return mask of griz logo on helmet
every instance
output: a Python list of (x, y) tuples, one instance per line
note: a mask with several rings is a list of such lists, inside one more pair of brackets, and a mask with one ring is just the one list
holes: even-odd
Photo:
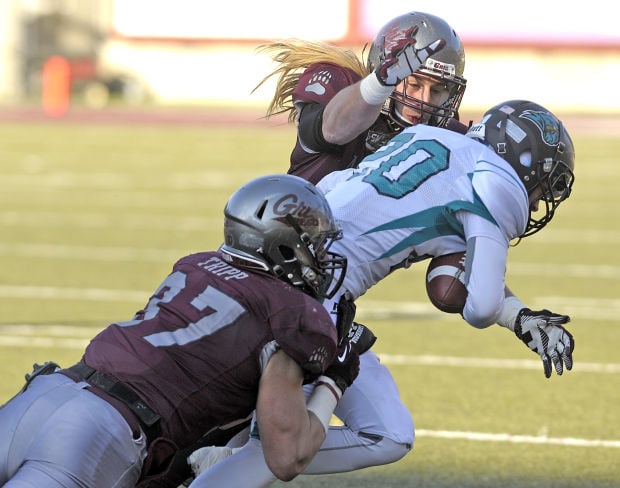
[(273, 214), (282, 216), (283, 217), (276, 219), (285, 222), (286, 220), (286, 216), (290, 215), (296, 219), (298, 224), (302, 227), (311, 226), (319, 226), (319, 221), (318, 216), (313, 212), (313, 208), (309, 206), (303, 201), (299, 201), (297, 195), (293, 194), (286, 194), (274, 203), (273, 210)]
[(541, 133), (542, 138), (545, 143), (550, 146), (555, 146), (559, 143), (560, 137), (559, 122), (554, 116), (547, 112), (526, 110), (518, 116), (521, 118), (526, 119), (534, 123)]

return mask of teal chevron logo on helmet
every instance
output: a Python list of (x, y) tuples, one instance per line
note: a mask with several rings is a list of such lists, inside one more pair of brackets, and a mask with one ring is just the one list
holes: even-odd
[(519, 118), (527, 119), (534, 123), (541, 133), (543, 141), (548, 145), (555, 146), (559, 143), (560, 137), (560, 129), (558, 120), (553, 115), (548, 112), (540, 111), (526, 110), (521, 114), (520, 113)]

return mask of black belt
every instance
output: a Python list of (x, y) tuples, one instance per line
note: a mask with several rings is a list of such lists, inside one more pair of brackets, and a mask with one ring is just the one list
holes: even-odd
[[(75, 380), (75, 375), (80, 380), (86, 381), (90, 385), (100, 391), (121, 402), (138, 419), (140, 426), (149, 440), (152, 440), (159, 435), (159, 424), (160, 416), (151, 408), (128, 386), (109, 375), (98, 371), (82, 362), (80, 362), (66, 369), (60, 371)], [(118, 408), (117, 402), (109, 402), (114, 406)], [(108, 400), (104, 396), (100, 395), (102, 398)]]

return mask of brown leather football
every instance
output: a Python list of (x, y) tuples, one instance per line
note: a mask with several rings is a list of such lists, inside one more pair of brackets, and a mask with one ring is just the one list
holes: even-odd
[(465, 252), (460, 252), (433, 258), (429, 263), (426, 274), (426, 288), (428, 296), (433, 305), (441, 311), (448, 313), (462, 313), (467, 296), (467, 290), (464, 282), (465, 272)]

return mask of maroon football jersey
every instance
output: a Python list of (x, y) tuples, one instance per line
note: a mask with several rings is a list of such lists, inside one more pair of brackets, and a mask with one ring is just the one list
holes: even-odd
[(271, 354), (279, 347), (302, 365), (318, 360), (320, 369), (324, 370), (336, 355), (336, 331), (330, 316), (319, 302), (295, 288), (267, 274), (249, 272), (225, 263), (217, 252), (204, 252), (184, 257), (175, 264), (172, 272), (154, 293), (145, 307), (131, 320), (110, 325), (91, 341), (83, 357), (85, 363), (124, 382), (137, 392), (150, 407), (160, 414), (162, 435), (174, 441), (180, 449), (187, 446), (213, 427), (246, 417), (254, 410), (261, 373)]
[[(315, 184), (323, 177), (331, 172), (357, 166), (363, 158), (373, 151), (366, 146), (367, 131), (364, 132), (348, 143), (342, 146), (338, 152), (309, 152), (300, 144), (299, 137), (291, 154), (288, 173), (301, 177)], [(294, 103), (316, 103), (326, 106), (336, 93), (348, 86), (352, 85), (361, 79), (359, 75), (350, 69), (329, 63), (318, 63), (309, 66), (301, 76), (293, 92), (292, 97)], [(454, 119), (450, 119), (446, 128), (463, 134), (467, 132), (468, 126), (461, 123)]]
[[(316, 183), (325, 175), (338, 170), (354, 167), (368, 154), (365, 143), (366, 131), (359, 136), (343, 146), (341, 150), (336, 153), (323, 152), (319, 153), (307, 152), (297, 140), (290, 159), (291, 165), (287, 173), (304, 178), (312, 183)], [(308, 67), (301, 76), (293, 92), (292, 97), (294, 103), (317, 103), (325, 106), (340, 90), (355, 83), (361, 79), (354, 71), (334, 64), (326, 63), (317, 63)]]

